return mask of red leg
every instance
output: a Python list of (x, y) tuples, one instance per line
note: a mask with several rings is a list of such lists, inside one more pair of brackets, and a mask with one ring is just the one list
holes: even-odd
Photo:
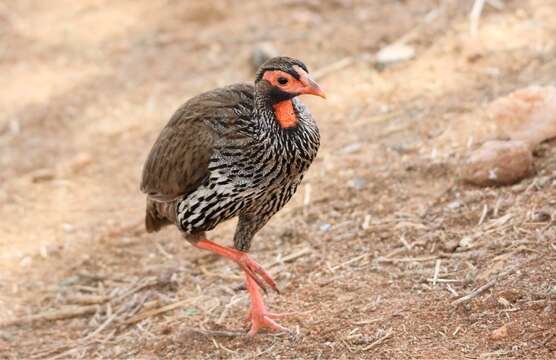
[(195, 246), (199, 248), (211, 251), (217, 254), (232, 260), (236, 262), (249, 278), (253, 280), (266, 292), (265, 282), (274, 290), (279, 293), (279, 291), (274, 281), (270, 275), (262, 269), (262, 267), (253, 260), (245, 253), (235, 249), (223, 247), (208, 240), (202, 240), (195, 243)]
[(249, 258), (247, 254), (235, 249), (223, 247), (208, 240), (202, 240), (195, 243), (196, 247), (210, 251), (234, 261), (238, 264), (245, 273), (245, 283), (251, 299), (251, 306), (245, 322), (251, 322), (251, 327), (248, 336), (253, 337), (261, 329), (265, 328), (274, 331), (288, 331), (288, 329), (278, 324), (274, 320), (284, 315), (268, 312), (265, 308), (262, 295), (259, 290), (259, 287), (266, 291), (264, 281), (273, 289), (278, 292), (278, 290), (275, 283), (268, 273), (263, 270), (256, 262)]
[(250, 275), (246, 273), (245, 280), (247, 289), (251, 299), (251, 306), (245, 322), (251, 321), (251, 327), (248, 336), (253, 337), (261, 328), (266, 328), (272, 331), (288, 331), (288, 329), (280, 325), (273, 320), (281, 316), (278, 314), (267, 312), (263, 300), (263, 298), (257, 286), (257, 284)]

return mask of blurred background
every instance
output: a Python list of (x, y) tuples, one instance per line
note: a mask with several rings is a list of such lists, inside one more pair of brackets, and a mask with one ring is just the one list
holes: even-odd
[[(488, 113), (490, 103), (515, 91), (538, 84), (541, 99), (548, 99), (556, 70), (556, 4), (551, 0), (378, 0), (190, 1), (19, 0), (0, 3), (0, 358), (273, 358), (496, 358), (552, 358), (556, 349), (556, 215), (556, 142), (544, 142), (523, 152), (527, 171), (507, 187), (477, 187), (461, 181), (469, 154), (486, 140), (500, 138), (497, 118)], [(149, 236), (142, 229), (145, 199), (139, 190), (140, 170), (152, 143), (175, 109), (191, 96), (226, 84), (253, 80), (257, 62), (276, 54), (301, 58), (329, 96), (327, 101), (305, 98), (323, 134), (320, 154), (293, 200), (256, 237), (251, 254), (277, 278), (284, 295), (268, 297), (269, 307), (279, 312), (306, 311), (283, 322), (298, 335), (263, 335), (247, 345), (237, 333), (248, 300), (234, 264), (193, 249), (184, 242), (174, 227)], [(226, 223), (213, 232), (214, 240), (230, 246), (234, 223)], [(542, 104), (556, 104), (554, 97)]]

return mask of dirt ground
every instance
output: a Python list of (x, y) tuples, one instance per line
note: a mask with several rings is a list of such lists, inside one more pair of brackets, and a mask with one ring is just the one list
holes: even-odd
[[(466, 151), (492, 135), (492, 126), (482, 109), (492, 100), (524, 86), (553, 84), (556, 71), (556, 4), (551, 0), (494, 1), (484, 9), (476, 38), (470, 35), (468, 15), (473, 1), (441, 0), (176, 1), (24, 0), (0, 1), (0, 359), (128, 358), (239, 359), (263, 358), (300, 359), (554, 359), (556, 349), (556, 141), (542, 144), (535, 152), (536, 174), (511, 187), (477, 188), (462, 184), (457, 173)], [(293, 200), (256, 237), (251, 254), (276, 277), (283, 294), (265, 296), (273, 312), (300, 312), (280, 320), (293, 334), (262, 334), (247, 343), (241, 324), (249, 303), (237, 268), (229, 262), (197, 250), (184, 242), (174, 227), (148, 236), (137, 224), (142, 221), (145, 199), (138, 189), (141, 166), (154, 139), (173, 111), (188, 97), (217, 86), (254, 78), (248, 59), (259, 42), (270, 42), (281, 52), (304, 60), (328, 94), (328, 101), (305, 98), (321, 128), (322, 144), (319, 156)], [(403, 41), (417, 49), (414, 59), (382, 68), (374, 63), (374, 55), (382, 46)], [(231, 245), (234, 223), (225, 223), (210, 235), (216, 242)], [(478, 295), (453, 302), (480, 289)]]

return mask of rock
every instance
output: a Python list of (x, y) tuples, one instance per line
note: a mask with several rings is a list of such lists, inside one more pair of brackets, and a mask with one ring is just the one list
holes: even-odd
[(498, 340), (503, 339), (507, 337), (509, 332), (508, 329), (508, 325), (506, 324), (497, 329), (492, 332), (491, 337), (494, 340)]
[(521, 180), (529, 175), (533, 169), (533, 159), (532, 154), (527, 144), (521, 141), (488, 141), (475, 151), (471, 153), (463, 166), (461, 175), (466, 182), (472, 184), (482, 186), (505, 185), (511, 185)]
[(378, 65), (383, 66), (389, 65), (395, 63), (409, 60), (415, 57), (415, 49), (411, 46), (404, 44), (392, 44), (383, 48), (377, 53), (376, 58)]
[(256, 70), (266, 61), (273, 57), (278, 56), (278, 51), (270, 43), (264, 42), (266, 43), (261, 43), (256, 45), (251, 54), (250, 60), (252, 67)]
[(495, 123), (498, 138), (503, 139), (520, 140), (526, 143), (532, 151), (542, 141), (556, 137), (556, 87), (552, 86), (541, 87), (539, 86), (532, 86), (514, 92), (505, 97), (500, 98), (491, 103), (488, 108), (489, 117), (493, 119)]

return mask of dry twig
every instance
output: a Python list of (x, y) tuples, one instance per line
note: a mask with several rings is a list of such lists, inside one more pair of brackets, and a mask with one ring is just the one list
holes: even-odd
[(433, 278), (433, 282), (432, 280), (433, 285), (436, 285), (437, 283), (440, 270), (441, 261), (439, 258), (436, 262), (435, 267)]
[(345, 262), (331, 267), (330, 270), (333, 272), (338, 269), (348, 265), (356, 262), (364, 258), (369, 256), (369, 254), (368, 253), (364, 253), (349, 260)]
[(162, 314), (169, 311), (188, 305), (192, 303), (200, 297), (196, 298), (190, 298), (183, 300), (155, 309), (144, 311), (136, 315), (129, 319), (128, 319), (123, 323), (130, 325), (148, 318), (151, 317)]
[(378, 263), (379, 262), (388, 262), (392, 263), (405, 262), (423, 262), (435, 260), (439, 257), (436, 256), (426, 256), (422, 257), (415, 257), (395, 258), (389, 258), (381, 257), (377, 258)]
[(297, 259), (313, 252), (313, 249), (309, 247), (305, 247), (300, 250), (296, 252), (274, 261), (273, 262), (266, 265), (267, 266), (264, 267), (268, 269), (273, 267), (282, 263), (287, 263), (292, 262)]
[(392, 329), (390, 329), (386, 334), (361, 350), (362, 351), (368, 351), (382, 344), (383, 342), (391, 337), (393, 333)]
[(101, 304), (106, 302), (110, 300), (110, 298), (106, 296), (95, 295), (91, 294), (74, 294), (72, 295), (68, 295), (65, 299), (66, 302), (71, 304), (86, 305)]
[(470, 22), (470, 32), (471, 36), (476, 36), (478, 32), (479, 21), (482, 13), (483, 7), (484, 9), (485, 0), (475, 0), (471, 11), (469, 16)]
[(490, 281), (484, 285), (474, 290), (469, 294), (462, 297), (456, 300), (451, 303), (454, 306), (470, 300), (495, 285), (497, 281), (497, 278), (495, 278)]
[(10, 326), (23, 324), (36, 322), (41, 321), (51, 321), (62, 320), (92, 314), (97, 311), (97, 305), (90, 305), (88, 306), (78, 307), (74, 307), (58, 311), (54, 311), (32, 315), (17, 319), (7, 321), (0, 323), (0, 328)]

